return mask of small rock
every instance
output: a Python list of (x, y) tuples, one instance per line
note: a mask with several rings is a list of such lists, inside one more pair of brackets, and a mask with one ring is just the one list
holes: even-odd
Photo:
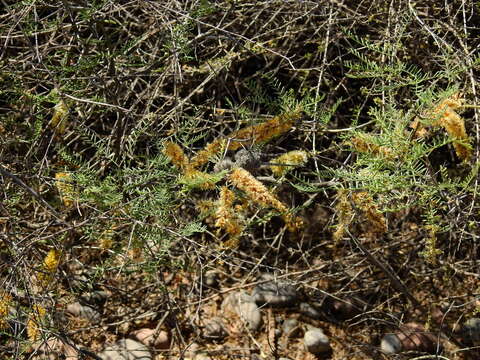
[(394, 354), (398, 353), (402, 351), (402, 346), (401, 342), (399, 338), (396, 334), (387, 334), (382, 338), (380, 347), (382, 352), (386, 354)]
[(225, 330), (225, 326), (222, 319), (218, 317), (215, 317), (208, 321), (204, 329), (204, 336), (205, 338), (216, 339), (221, 339), (225, 338), (228, 334), (229, 333)]
[(255, 172), (255, 170), (259, 168), (261, 164), (261, 152), (254, 150), (241, 149), (235, 153), (234, 157), (236, 166), (241, 167), (250, 172)]
[(73, 315), (86, 319), (92, 322), (97, 322), (100, 320), (101, 316), (99, 312), (88, 306), (80, 304), (79, 302), (77, 302), (67, 305), (67, 306), (66, 310)]
[(224, 170), (228, 170), (232, 169), (235, 165), (235, 164), (229, 157), (225, 157), (225, 158), (216, 163), (214, 167), (214, 172), (216, 173), (220, 172)]
[(152, 358), (151, 354), (146, 346), (136, 341), (129, 339), (122, 339), (113, 345), (108, 347), (98, 355), (102, 360), (151, 360)]
[(151, 346), (155, 347), (159, 349), (168, 349), (170, 346), (169, 334), (165, 331), (156, 331), (155, 329), (143, 328), (145, 329), (140, 329), (134, 332), (133, 334), (138, 341), (147, 346)]
[(301, 329), (300, 329), (298, 320), (291, 318), (285, 320), (282, 325), (282, 329), (284, 334), (288, 337), (297, 337), (300, 333)]
[(66, 360), (77, 360), (80, 358), (76, 347), (57, 338), (53, 338), (46, 341), (42, 341), (39, 343), (34, 345), (36, 355), (30, 359), (34, 360), (46, 360), (62, 358)]
[(194, 356), (193, 360), (212, 360), (210, 359), (212, 358), (207, 355), (203, 353), (198, 353)]
[(192, 359), (194, 358), (196, 354), (200, 352), (200, 346), (198, 343), (194, 342), (190, 344), (189, 344), (187, 348), (185, 349), (184, 354), (184, 358), (187, 359)]
[(353, 317), (359, 313), (359, 307), (352, 301), (347, 301), (338, 299), (334, 299), (330, 301), (331, 314), (336, 318), (343, 320), (349, 319)]
[(299, 308), (298, 309), (299, 313), (305, 316), (315, 320), (319, 320), (322, 319), (322, 313), (317, 308), (310, 304), (305, 302), (303, 302), (299, 304)]
[(387, 334), (382, 338), (380, 346), (383, 353), (390, 354), (399, 353), (405, 351), (420, 351), (432, 354), (436, 353), (442, 349), (442, 345), (438, 343), (438, 337), (434, 334), (426, 331), (422, 325), (417, 323), (411, 322), (403, 325), (397, 333)]
[(262, 319), (260, 310), (257, 305), (254, 301), (252, 297), (242, 291), (238, 292), (229, 294), (224, 300), (222, 304), (222, 309), (227, 310), (234, 312), (242, 319), (248, 324), (249, 330), (253, 331), (257, 331), (260, 327), (262, 323)]
[(106, 291), (93, 291), (82, 296), (82, 301), (83, 299), (86, 303), (93, 304), (103, 305), (106, 301), (108, 299), (109, 295)]
[(470, 342), (477, 346), (480, 341), (480, 318), (474, 318), (471, 318), (464, 323), (462, 327), (462, 334), (465, 340), (466, 341)]
[(307, 351), (313, 354), (318, 354), (330, 351), (331, 349), (328, 337), (324, 333), (321, 329), (316, 328), (312, 328), (305, 333), (304, 338), (304, 343)]
[(299, 301), (300, 295), (295, 286), (287, 281), (277, 280), (270, 274), (265, 274), (260, 277), (260, 280), (271, 280), (267, 282), (259, 284), (253, 290), (252, 296), (258, 305), (266, 305), (282, 307), (295, 305), (294, 304)]

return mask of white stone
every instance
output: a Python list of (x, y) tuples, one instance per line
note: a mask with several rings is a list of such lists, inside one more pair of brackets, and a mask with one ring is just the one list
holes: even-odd
[(304, 334), (304, 343), (307, 350), (308, 351), (313, 354), (317, 354), (327, 352), (331, 350), (330, 343), (328, 338), (321, 329), (313, 328), (309, 330)]
[(98, 355), (102, 360), (152, 360), (152, 357), (147, 347), (139, 342), (129, 339), (122, 339), (113, 345), (108, 347)]
[(386, 354), (394, 354), (398, 353), (402, 351), (402, 344), (398, 336), (394, 334), (387, 334), (382, 338), (380, 347), (382, 352)]
[(232, 311), (236, 313), (242, 320), (246, 322), (250, 331), (257, 331), (260, 327), (262, 323), (262, 318), (260, 310), (255, 302), (253, 298), (244, 292), (241, 291), (236, 293), (232, 293), (226, 297), (222, 305), (222, 309)]
[(77, 302), (70, 304), (66, 307), (67, 312), (68, 312), (74, 315), (88, 320), (92, 322), (97, 322), (100, 320), (101, 316), (99, 312), (88, 306), (83, 305)]

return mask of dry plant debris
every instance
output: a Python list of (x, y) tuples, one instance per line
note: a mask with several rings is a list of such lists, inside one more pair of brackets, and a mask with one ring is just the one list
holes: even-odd
[[(316, 359), (419, 359), (478, 360), (480, 356), (478, 253), (480, 203), (478, 195), (479, 117), (478, 59), (480, 15), (475, 1), (423, 2), (399, 1), (230, 1), (226, 0), (49, 2), (5, 0), (0, 17), (0, 352), (2, 359), (98, 359), (113, 354), (126, 358), (138, 353), (151, 360)], [(392, 346), (382, 353), (382, 340), (387, 333)], [(234, 305), (225, 308), (226, 298)]]

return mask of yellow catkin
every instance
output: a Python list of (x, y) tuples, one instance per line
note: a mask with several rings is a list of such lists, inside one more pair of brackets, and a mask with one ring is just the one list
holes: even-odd
[(226, 143), (225, 139), (220, 139), (206, 145), (205, 148), (197, 152), (191, 161), (191, 165), (193, 168), (197, 168), (208, 162), (211, 158), (220, 153), (225, 149)]
[(235, 238), (241, 235), (244, 227), (240, 224), (238, 215), (234, 211), (233, 205), (235, 200), (234, 193), (226, 187), (222, 187), (220, 191), (220, 196), (218, 201), (218, 205), (217, 209), (215, 213), (215, 226), (221, 229), (225, 230), (226, 233), (230, 235), (230, 238)]
[(0, 291), (0, 330), (5, 329), (8, 325), (7, 318), (9, 314), (9, 310), (12, 304), (12, 299), (11, 295), (8, 294)]
[(244, 146), (247, 141), (249, 145), (252, 145), (266, 142), (289, 131), (293, 126), (297, 120), (301, 119), (301, 112), (292, 112), (291, 113), (283, 114), (265, 122), (244, 128), (227, 135), (229, 141), (227, 142), (223, 139), (216, 140), (208, 145), (202, 150), (197, 153), (192, 159), (191, 163), (194, 168), (201, 166), (207, 162), (216, 154), (225, 148), (225, 141), (228, 150), (234, 151)]
[(194, 168), (190, 166), (187, 166), (183, 175), (179, 180), (179, 182), (195, 188), (199, 188), (203, 190), (210, 190), (215, 188), (215, 184), (217, 179), (212, 175), (201, 171)]
[(383, 234), (387, 231), (387, 227), (386, 220), (382, 213), (378, 209), (377, 205), (376, 205), (371, 197), (368, 193), (363, 191), (364, 192), (357, 192), (352, 194), (352, 199), (355, 204), (361, 209), (365, 216), (368, 222), (368, 230), (366, 234), (364, 234), (368, 237), (375, 238)]
[(115, 234), (113, 226), (112, 228), (106, 230), (101, 233), (99, 241), (99, 247), (104, 250), (107, 250), (112, 248), (113, 244), (113, 238)]
[(50, 127), (54, 130), (57, 135), (61, 135), (65, 132), (67, 125), (69, 109), (66, 103), (62, 100), (57, 103), (54, 108), (54, 112), (52, 117), (50, 121)]
[(181, 147), (177, 144), (172, 142), (166, 142), (164, 146), (163, 152), (171, 161), (175, 166), (181, 169), (185, 169), (188, 165), (189, 161)]
[(278, 157), (270, 161), (274, 165), (270, 165), (270, 168), (273, 174), (277, 176), (282, 176), (286, 174), (290, 170), (297, 166), (305, 164), (308, 159), (308, 154), (304, 151), (298, 150), (294, 150), (281, 155)]
[(63, 204), (67, 207), (72, 207), (74, 203), (75, 194), (73, 185), (71, 182), (72, 180), (71, 173), (60, 172), (55, 174), (56, 186), (60, 195)]
[(369, 153), (375, 155), (379, 155), (386, 159), (391, 159), (395, 157), (395, 152), (391, 148), (384, 146), (380, 146), (373, 143), (359, 136), (355, 136), (354, 138), (350, 139), (350, 143), (352, 144), (356, 151), (364, 153)]
[(28, 319), (27, 324), (27, 336), (32, 342), (36, 341), (40, 339), (40, 335), (41, 325), (45, 319), (46, 311), (42, 306), (38, 305), (34, 305), (31, 313)]
[[(472, 157), (472, 152), (470, 144), (470, 140), (466, 132), (464, 120), (455, 110), (463, 106), (463, 100), (458, 92), (449, 97), (441, 101), (431, 110), (427, 111), (424, 117), (429, 118), (434, 120), (431, 126), (443, 127), (447, 133), (453, 140), (453, 145), (456, 153), (459, 158), (464, 161), (468, 161)], [(429, 133), (423, 126), (417, 117), (412, 123), (411, 127), (415, 128), (415, 137), (424, 137)]]
[(246, 193), (251, 200), (260, 205), (266, 207), (272, 207), (276, 209), (280, 212), (287, 212), (287, 207), (279, 200), (259, 181), (249, 172), (242, 168), (235, 168), (228, 177), (232, 184)]
[(133, 262), (138, 263), (142, 261), (143, 259), (143, 251), (141, 247), (139, 247), (135, 246), (127, 251), (127, 255)]
[(58, 266), (60, 261), (60, 253), (59, 251), (55, 249), (51, 249), (47, 254), (44, 260), (43, 265), (45, 271), (49, 273), (53, 273), (56, 272)]
[(428, 234), (425, 239), (425, 249), (421, 254), (426, 260), (426, 261), (432, 265), (436, 265), (438, 256), (442, 254), (442, 250), (438, 249), (436, 245), (437, 245), (437, 237), (436, 235), (440, 228), (438, 225), (426, 225), (425, 228), (428, 232)]
[(336, 228), (333, 234), (333, 238), (335, 242), (340, 241), (344, 236), (347, 229), (353, 218), (353, 210), (349, 199), (348, 198), (348, 193), (345, 189), (340, 189), (337, 193), (337, 202), (335, 206), (335, 210), (338, 221)]
[(38, 276), (39, 284), (44, 287), (48, 286), (51, 282), (60, 262), (60, 253), (58, 250), (52, 249), (47, 254), (43, 261), (42, 268), (42, 272)]
[(230, 182), (236, 187), (246, 193), (250, 200), (264, 207), (272, 207), (281, 213), (287, 227), (287, 230), (293, 232), (297, 231), (303, 224), (300, 218), (292, 216), (288, 211), (289, 210), (285, 204), (284, 204), (250, 173), (246, 170), (242, 168), (235, 168), (229, 176)]

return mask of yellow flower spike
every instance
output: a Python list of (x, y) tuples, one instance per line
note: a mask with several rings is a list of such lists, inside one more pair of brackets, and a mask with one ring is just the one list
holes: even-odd
[(259, 181), (249, 172), (242, 168), (235, 168), (229, 176), (229, 178), (233, 185), (245, 192), (250, 199), (255, 202), (265, 207), (272, 207), (283, 213), (288, 211), (287, 207), (279, 200)]
[(226, 139), (220, 139), (206, 145), (205, 148), (197, 152), (197, 154), (192, 158), (191, 165), (193, 168), (197, 168), (208, 162), (211, 158), (220, 153), (225, 149), (226, 143)]
[(49, 251), (44, 260), (43, 265), (45, 271), (52, 274), (52, 273), (56, 272), (57, 269), (60, 261), (60, 253), (57, 249), (53, 249)]
[(164, 154), (168, 157), (175, 166), (181, 169), (185, 169), (188, 165), (189, 161), (181, 147), (177, 144), (172, 142), (166, 142), (163, 150)]
[(230, 242), (235, 243), (234, 239), (239, 237), (242, 232), (244, 227), (240, 224), (238, 215), (234, 211), (233, 204), (235, 199), (234, 197), (234, 193), (226, 187), (222, 187), (220, 193), (220, 197), (218, 201), (218, 205), (217, 209), (215, 213), (215, 220), (216, 218), (215, 226), (221, 229), (224, 229), (226, 233), (230, 235), (232, 241)]
[(308, 159), (308, 154), (304, 151), (298, 150), (294, 150), (281, 155), (278, 157), (270, 161), (274, 165), (270, 165), (270, 168), (273, 174), (277, 176), (282, 176), (286, 174), (290, 170), (297, 166), (304, 165)]
[(4, 292), (0, 292), (0, 330), (5, 329), (8, 325), (7, 318), (9, 314), (9, 310), (12, 304), (12, 298), (9, 294)]
[(357, 192), (352, 194), (352, 199), (355, 204), (361, 209), (368, 221), (370, 226), (368, 231), (367, 236), (375, 238), (383, 234), (387, 231), (387, 225), (386, 220), (384, 216), (381, 211), (379, 211), (377, 206), (370, 195), (366, 192)]
[(348, 191), (344, 189), (339, 189), (337, 192), (337, 202), (335, 206), (335, 210), (338, 221), (336, 228), (333, 234), (333, 239), (336, 243), (340, 241), (343, 237), (347, 229), (353, 218), (354, 212), (348, 197)]
[(290, 214), (286, 205), (283, 203), (249, 172), (242, 168), (235, 168), (229, 176), (229, 179), (232, 184), (239, 189), (245, 192), (248, 197), (254, 202), (264, 207), (271, 207), (282, 213), (282, 216), (287, 226), (287, 230), (291, 232), (296, 232), (304, 225), (301, 219)]
[[(455, 110), (461, 108), (470, 107), (472, 106), (464, 105), (464, 100), (461, 98), (459, 93), (456, 93), (443, 100), (431, 110), (426, 112), (426, 114), (422, 117), (433, 119), (432, 126), (443, 127), (447, 133), (453, 140), (453, 145), (456, 153), (459, 158), (464, 161), (468, 161), (472, 155), (470, 140), (466, 132), (464, 120)], [(415, 118), (411, 125), (411, 127), (415, 129), (415, 136), (421, 138), (426, 136), (428, 132), (422, 124), (419, 118)]]
[(74, 203), (75, 194), (73, 185), (71, 182), (72, 180), (71, 173), (60, 172), (55, 174), (56, 186), (60, 195), (63, 204), (67, 207), (72, 207)]
[(57, 250), (53, 249), (48, 252), (43, 261), (42, 266), (42, 272), (38, 274), (38, 279), (39, 285), (43, 287), (47, 287), (51, 282), (55, 273), (56, 272), (60, 262), (61, 253)]
[(289, 131), (293, 126), (297, 120), (301, 119), (301, 112), (297, 111), (280, 115), (260, 124), (249, 126), (234, 132), (233, 132), (225, 137), (229, 139), (228, 143), (225, 139), (219, 139), (209, 144), (202, 150), (197, 153), (192, 159), (191, 163), (192, 167), (196, 168), (206, 163), (216, 154), (225, 149), (233, 151), (238, 150), (246, 144), (252, 145), (266, 142)]
[(61, 135), (64, 134), (67, 126), (68, 117), (69, 109), (66, 103), (62, 100), (56, 104), (54, 108), (54, 112), (50, 122), (50, 127), (54, 130), (57, 135)]
[(100, 236), (99, 243), (99, 247), (104, 250), (107, 250), (111, 248), (113, 244), (113, 238), (115, 234), (114, 229), (114, 227), (111, 228), (106, 230), (102, 232)]
[(32, 342), (36, 341), (40, 339), (40, 335), (41, 325), (44, 321), (46, 313), (46, 309), (38, 304), (34, 305), (31, 313), (27, 322), (27, 336)]

